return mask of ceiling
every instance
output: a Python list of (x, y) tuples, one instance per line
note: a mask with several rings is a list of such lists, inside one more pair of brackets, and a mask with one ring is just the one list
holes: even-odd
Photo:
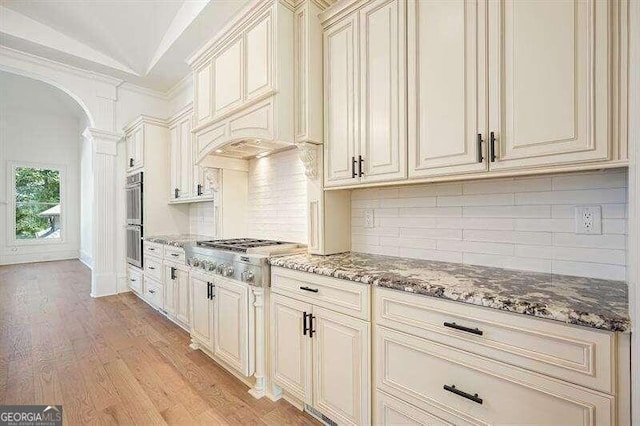
[(190, 72), (185, 60), (212, 37), (237, 13), (251, 0), (9, 0), (8, 0), (0, 0), (0, 44), (12, 48), (78, 67), (107, 74), (141, 86), (164, 92), (171, 88)]

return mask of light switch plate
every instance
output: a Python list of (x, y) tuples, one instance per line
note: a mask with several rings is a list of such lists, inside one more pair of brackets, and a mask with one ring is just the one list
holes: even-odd
[(364, 227), (367, 228), (373, 228), (375, 227), (374, 214), (374, 210), (372, 209), (366, 209), (364, 212), (364, 219), (365, 217), (364, 223)]
[(602, 219), (601, 206), (575, 206), (575, 234), (602, 234)]

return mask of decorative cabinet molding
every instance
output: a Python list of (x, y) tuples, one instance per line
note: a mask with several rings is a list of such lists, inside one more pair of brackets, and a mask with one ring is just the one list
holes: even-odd
[(317, 165), (318, 161), (317, 154), (317, 146), (311, 143), (305, 142), (297, 143), (298, 153), (300, 159), (305, 169), (305, 174), (308, 179), (314, 179), (317, 177), (318, 169)]
[[(200, 162), (207, 155), (232, 142), (258, 140), (271, 141), (279, 146), (291, 145), (294, 141), (294, 55), (291, 41), (293, 30), (293, 6), (288, 0), (256, 0), (246, 8), (200, 51), (189, 60), (194, 73), (195, 109), (196, 124), (193, 130), (196, 135), (198, 151), (195, 161)], [(242, 152), (230, 152), (224, 154), (244, 158)]]
[(343, 0), (320, 14), (323, 29), (325, 188), (347, 188), (391, 182), (404, 183), (430, 182), (627, 166), (628, 1), (573, 0), (562, 2), (533, 2), (472, 0), (465, 2), (428, 2), (417, 0)]

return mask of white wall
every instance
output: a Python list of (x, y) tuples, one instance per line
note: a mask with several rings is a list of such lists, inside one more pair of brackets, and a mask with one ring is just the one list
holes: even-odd
[[(0, 247), (0, 264), (8, 264), (34, 261), (78, 258), (80, 243), (80, 144), (82, 127), (84, 123), (83, 113), (74, 101), (61, 91), (46, 84), (22, 77), (0, 72), (0, 183)], [(63, 189), (63, 240), (56, 244), (12, 244), (13, 223), (8, 209), (12, 208), (11, 167), (12, 163), (59, 166), (65, 170), (65, 185)]]
[(250, 160), (249, 171), (249, 191), (248, 195), (249, 205), (249, 236), (253, 238), (262, 238), (307, 243), (306, 184), (306, 178), (304, 174), (304, 167), (298, 157), (297, 149), (293, 149), (259, 159)]
[(80, 142), (80, 224), (80, 258), (87, 266), (91, 268), (93, 264), (93, 185), (92, 150), (90, 142), (82, 138)]
[[(626, 279), (627, 185), (627, 171), (619, 169), (609, 171), (520, 178), (484, 180), (455, 183), (409, 186), (394, 188), (356, 190), (352, 192), (352, 250), (360, 252), (545, 272), (621, 280)], [(575, 235), (574, 230), (574, 205), (602, 205), (603, 221), (603, 235)], [(365, 209), (374, 209), (375, 227), (366, 229), (364, 219)]]

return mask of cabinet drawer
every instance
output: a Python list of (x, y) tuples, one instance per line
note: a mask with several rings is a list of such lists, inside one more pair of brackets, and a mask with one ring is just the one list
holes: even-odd
[(569, 384), (444, 345), (381, 327), (376, 327), (376, 351), (377, 355), (376, 378), (377, 388), (414, 405), (419, 408), (454, 424), (521, 424), (608, 425), (615, 424), (614, 397)]
[(149, 278), (145, 276), (144, 281), (144, 293), (143, 297), (147, 302), (158, 309), (164, 309), (164, 287), (161, 283)]
[(153, 278), (158, 281), (163, 281), (162, 260), (148, 256), (144, 256), (144, 267), (145, 277)]
[(386, 426), (403, 425), (416, 425), (433, 426), (448, 425), (453, 426), (454, 424), (444, 420), (437, 416), (418, 409), (412, 405), (379, 391), (375, 391), (375, 401), (374, 424)]
[(184, 249), (178, 247), (168, 246), (164, 246), (164, 259), (181, 264), (185, 264), (185, 254)]
[(148, 241), (144, 241), (143, 247), (143, 251), (145, 255), (147, 255), (161, 258), (163, 257), (164, 245), (162, 244)]
[(349, 281), (281, 268), (275, 267), (272, 270), (272, 287), (273, 291), (335, 311), (366, 320), (369, 320), (369, 286)]
[[(442, 343), (490, 358), (611, 394), (615, 393), (615, 338), (615, 334), (516, 314), (392, 290), (375, 288), (374, 317), (377, 324)], [(463, 326), (467, 331), (451, 327)]]
[(143, 271), (140, 269), (132, 267), (127, 267), (127, 283), (130, 288), (137, 293), (140, 294), (142, 293), (143, 279)]

